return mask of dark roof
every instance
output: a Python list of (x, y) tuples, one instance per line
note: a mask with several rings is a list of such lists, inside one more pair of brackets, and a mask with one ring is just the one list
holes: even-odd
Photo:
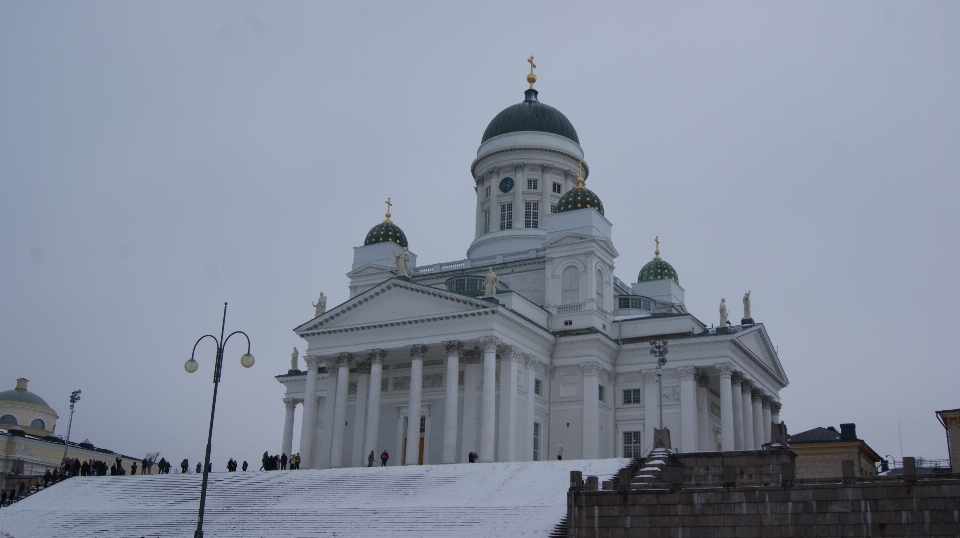
[(674, 268), (667, 262), (658, 256), (646, 264), (641, 270), (638, 276), (638, 282), (640, 283), (652, 281), (672, 279), (679, 284), (678, 274)]
[(514, 132), (529, 131), (546, 132), (562, 136), (579, 144), (578, 136), (571, 122), (558, 110), (548, 105), (539, 102), (537, 98), (538, 92), (529, 88), (525, 93), (524, 101), (506, 108), (491, 120), (484, 133), (481, 143), (489, 139), (500, 135)]
[(391, 221), (387, 220), (372, 228), (365, 237), (364, 246), (380, 243), (389, 242), (393, 242), (403, 247), (408, 247), (407, 239), (403, 231)]
[(593, 208), (602, 215), (604, 214), (603, 204), (597, 195), (585, 187), (579, 186), (572, 189), (562, 196), (558, 202), (557, 207), (557, 213), (588, 208)]
[(821, 427), (817, 427), (788, 437), (788, 444), (816, 443), (821, 442), (840, 442), (841, 433), (834, 429), (830, 429)]

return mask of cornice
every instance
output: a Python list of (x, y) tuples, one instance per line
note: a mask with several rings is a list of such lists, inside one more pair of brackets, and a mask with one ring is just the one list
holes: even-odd
[[(589, 167), (582, 157), (577, 156), (567, 152), (549, 148), (533, 146), (515, 146), (504, 148), (487, 153), (480, 157), (477, 157), (472, 163), (470, 168), (471, 174), (477, 182), (475, 170), (479, 162), (492, 156), (510, 152), (523, 151), (538, 151), (556, 154), (565, 156), (571, 159), (582, 163), (584, 170), (584, 179), (588, 179), (589, 175)], [(564, 169), (560, 165), (552, 165), (552, 167)], [(496, 167), (489, 167), (487, 171), (491, 169)], [(538, 159), (530, 159), (535, 162)], [(481, 176), (486, 175), (486, 171)]]

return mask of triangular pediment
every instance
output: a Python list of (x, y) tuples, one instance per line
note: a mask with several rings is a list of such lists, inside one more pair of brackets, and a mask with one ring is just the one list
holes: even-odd
[(785, 382), (787, 382), (787, 378), (770, 339), (762, 325), (758, 325), (752, 330), (745, 331), (739, 334), (736, 338), (737, 342), (745, 348), (767, 368), (775, 372)]
[(457, 315), (473, 311), (495, 309), (496, 305), (489, 302), (417, 284), (403, 279), (393, 278), (362, 293), (294, 330), (299, 334), (312, 331), (351, 327), (359, 327), (394, 322), (400, 320), (409, 320)]
[(545, 248), (554, 247), (560, 247), (568, 245), (577, 245), (586, 242), (594, 242), (599, 244), (609, 250), (613, 257), (617, 257), (618, 254), (611, 240), (601, 237), (593, 236), (575, 232), (569, 232), (560, 234), (543, 243)]

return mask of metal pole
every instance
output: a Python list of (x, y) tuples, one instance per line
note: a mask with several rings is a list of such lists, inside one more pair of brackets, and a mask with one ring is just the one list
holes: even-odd
[(658, 372), (657, 374), (658, 378), (659, 400), (659, 429), (663, 430), (663, 421), (662, 398), (662, 371), (659, 359), (658, 360)]
[(72, 420), (74, 412), (75, 404), (80, 398), (81, 390), (76, 390), (71, 393), (70, 402), (71, 402), (70, 409), (70, 418), (68, 424), (68, 430), (62, 462), (66, 461), (68, 451), (70, 434), (72, 427)]
[(208, 432), (208, 438), (206, 448), (199, 508), (197, 528), (194, 535), (195, 538), (203, 538), (203, 532), (202, 528), (204, 516), (205, 500), (208, 483), (208, 477), (210, 466), (210, 462), (216, 401), (222, 363), (223, 353), (223, 341), (227, 303), (225, 303), (224, 308), (220, 339), (217, 344), (217, 349), (216, 362), (214, 370), (214, 388), (211, 409), (210, 422)]

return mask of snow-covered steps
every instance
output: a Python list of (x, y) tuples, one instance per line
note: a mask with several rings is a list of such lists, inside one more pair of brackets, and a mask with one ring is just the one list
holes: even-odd
[[(626, 459), (533, 462), (335, 469), (314, 471), (298, 471), (215, 473), (210, 475), (204, 526), (205, 537), (454, 537), (462, 538), (496, 536), (547, 537), (565, 515), (570, 471), (576, 470), (608, 480), (631, 461)], [(67, 536), (74, 537), (191, 537), (195, 531), (201, 475), (180, 475), (96, 477), (75, 477), (0, 510), (0, 532), (18, 538)]]

